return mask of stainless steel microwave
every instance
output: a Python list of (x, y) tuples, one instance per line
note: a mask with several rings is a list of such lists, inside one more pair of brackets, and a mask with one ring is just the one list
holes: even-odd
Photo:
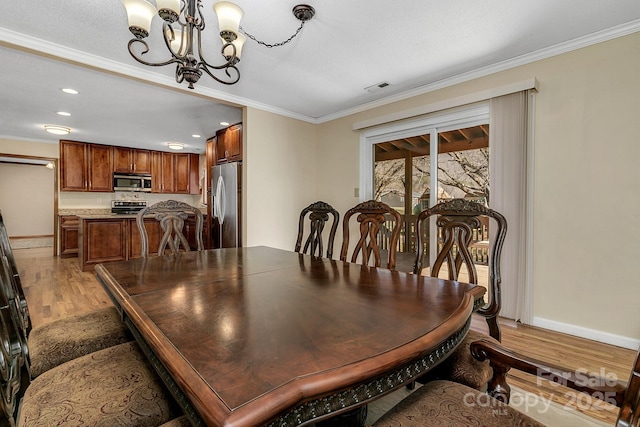
[(151, 175), (143, 174), (134, 174), (114, 173), (113, 178), (113, 185), (114, 191), (124, 191), (147, 192), (151, 192), (152, 186)]

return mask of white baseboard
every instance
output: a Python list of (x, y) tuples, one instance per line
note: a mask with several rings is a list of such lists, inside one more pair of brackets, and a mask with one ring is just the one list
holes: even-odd
[(574, 325), (538, 317), (534, 317), (532, 325), (538, 327), (572, 335), (617, 346), (634, 350), (637, 350), (640, 345), (640, 339), (636, 339), (629, 337), (618, 335)]

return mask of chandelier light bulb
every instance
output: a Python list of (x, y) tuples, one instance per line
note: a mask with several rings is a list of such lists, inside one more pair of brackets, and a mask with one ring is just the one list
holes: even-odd
[(219, 25), (220, 35), (223, 39), (229, 42), (235, 40), (239, 31), (240, 21), (244, 13), (242, 9), (233, 3), (225, 1), (219, 1), (212, 6), (217, 16)]
[(146, 38), (149, 34), (152, 19), (156, 13), (156, 9), (152, 4), (145, 0), (121, 0), (126, 9), (128, 18), (129, 29), (134, 36), (138, 39)]
[(162, 19), (168, 23), (172, 23), (177, 21), (179, 17), (180, 11), (180, 0), (156, 0), (158, 14)]

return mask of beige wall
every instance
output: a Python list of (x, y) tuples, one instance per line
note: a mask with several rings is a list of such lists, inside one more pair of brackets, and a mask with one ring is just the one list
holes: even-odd
[(246, 108), (243, 128), (245, 143), (243, 160), (245, 177), (244, 192), (246, 207), (246, 223), (244, 229), (244, 245), (249, 246), (266, 245), (293, 251), (297, 234), (297, 220), (301, 209), (316, 201), (318, 175), (316, 153), (316, 126), (252, 108)]
[(640, 311), (637, 307), (640, 295), (635, 265), (640, 254), (640, 147), (637, 138), (640, 132), (640, 33), (628, 36), (499, 73), (320, 125), (318, 131), (318, 165), (334, 165), (333, 172), (318, 179), (318, 196), (331, 203), (342, 212), (354, 203), (353, 188), (358, 186), (359, 134), (351, 130), (354, 123), (535, 77), (539, 82), (539, 92), (536, 97), (534, 156), (534, 205), (532, 210), (534, 231), (533, 272), (534, 322), (540, 325), (589, 337), (632, 345), (640, 339)]
[(55, 171), (39, 165), (0, 163), (0, 207), (5, 225), (10, 237), (45, 236), (52, 236), (54, 232), (54, 203)]
[(59, 152), (58, 143), (45, 143), (28, 141), (5, 139), (0, 138), (0, 153), (8, 154), (40, 157), (59, 158)]
[[(8, 164), (0, 164), (0, 209), (10, 237), (54, 235), (54, 171), (41, 166)], [(4, 139), (0, 138), (0, 154), (21, 155), (36, 157), (58, 158), (58, 147), (56, 143), (51, 144), (27, 141)]]

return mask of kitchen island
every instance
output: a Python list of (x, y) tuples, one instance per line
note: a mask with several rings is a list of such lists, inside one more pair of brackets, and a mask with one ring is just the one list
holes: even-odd
[[(93, 271), (94, 266), (99, 263), (128, 260), (141, 257), (141, 238), (136, 223), (136, 214), (93, 213), (95, 214), (78, 214), (78, 254), (80, 265), (83, 271)], [(145, 227), (149, 236), (149, 247), (157, 247), (162, 236), (162, 231), (159, 223), (153, 217), (145, 218)], [(185, 222), (184, 234), (192, 249), (196, 249), (196, 238), (195, 234), (196, 224), (195, 217), (191, 214)], [(203, 236), (208, 236), (206, 215), (205, 214)], [(204, 238), (206, 248), (208, 239)]]

